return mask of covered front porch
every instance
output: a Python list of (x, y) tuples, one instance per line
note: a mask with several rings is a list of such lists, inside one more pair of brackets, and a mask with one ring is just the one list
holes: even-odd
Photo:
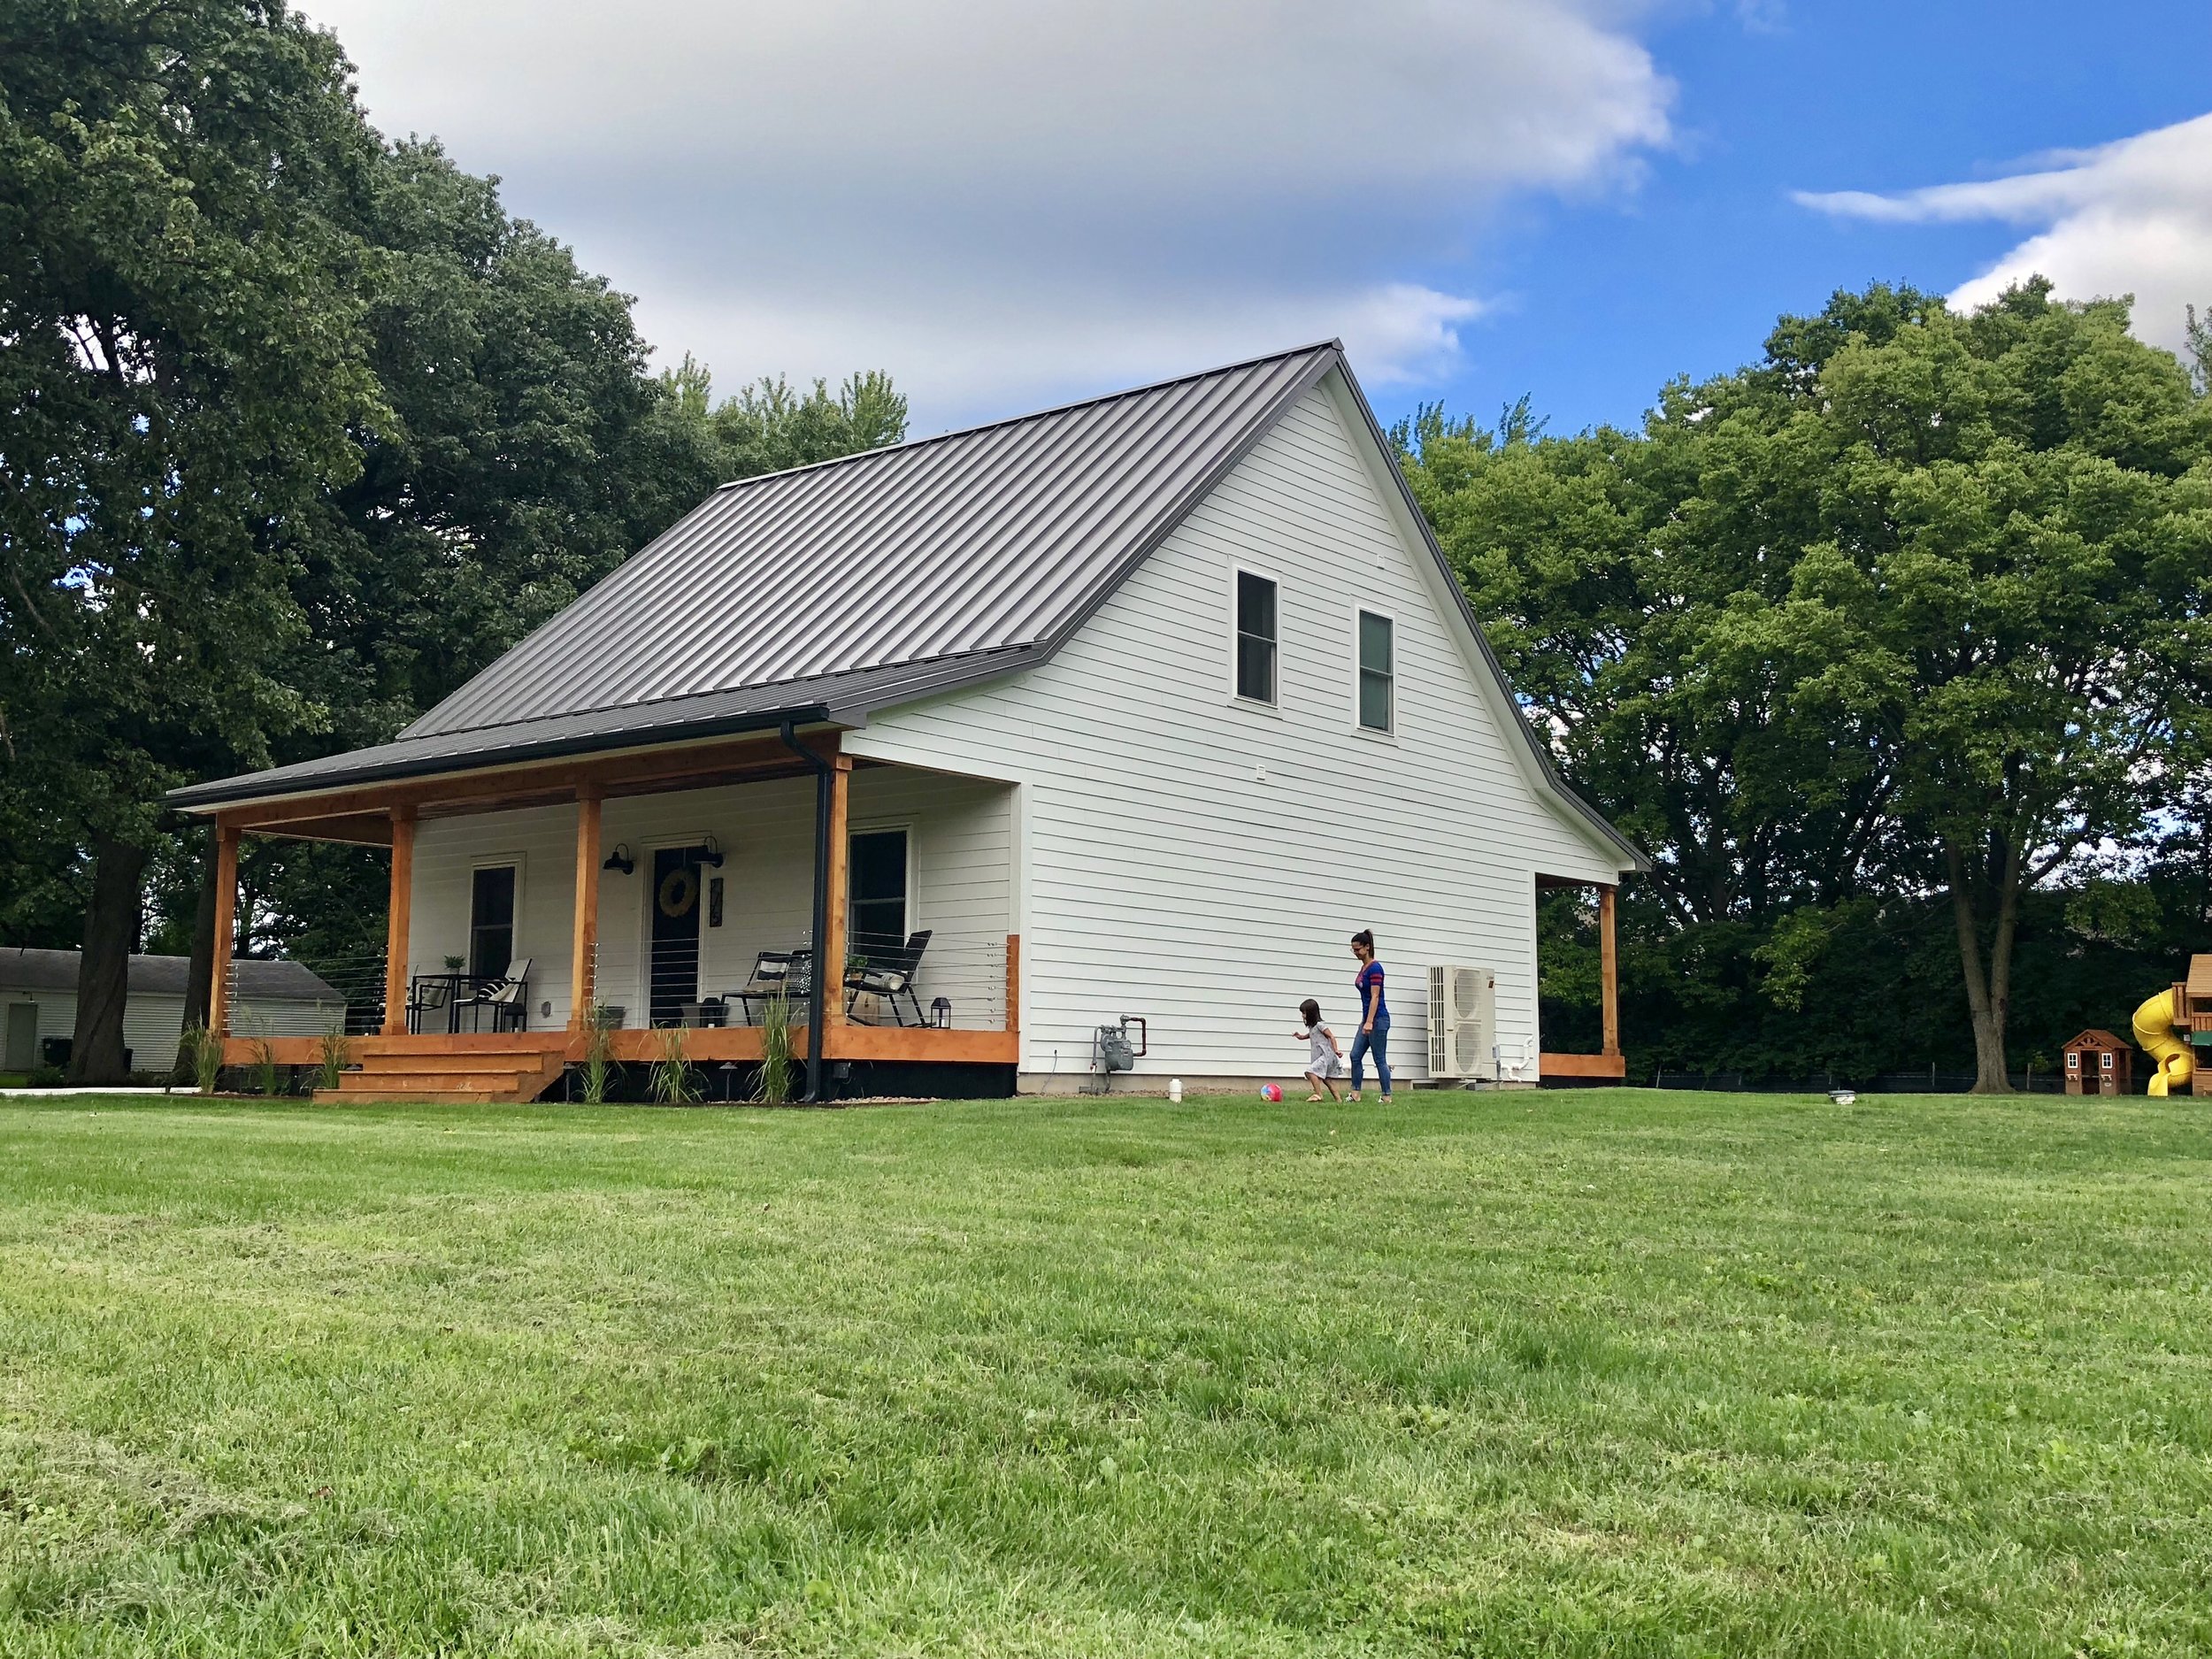
[[(250, 833), (389, 846), (390, 875), (385, 947), (377, 961), (357, 963), (347, 978), (346, 1094), (407, 1093), (410, 1098), (532, 1098), (594, 1049), (619, 1063), (661, 1060), (677, 1030), (684, 1059), (704, 1065), (759, 1061), (769, 997), (782, 991), (798, 1056), (818, 1087), (821, 1066), (872, 1062), (1013, 1066), (1019, 1048), (1020, 942), (1013, 929), (1016, 842), (1011, 784), (861, 761), (843, 752), (833, 728), (465, 772), (226, 808), (217, 813), (219, 910), (234, 905), (240, 838)], [(335, 1038), (275, 1030), (223, 964), (208, 1012), (228, 1064), (317, 1065)], [(232, 916), (218, 915), (218, 941), (233, 938)]]

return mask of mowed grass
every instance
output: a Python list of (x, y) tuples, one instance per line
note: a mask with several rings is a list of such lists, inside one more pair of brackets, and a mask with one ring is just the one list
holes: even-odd
[(1011, 1654), (2141, 1655), (2212, 1652), (2212, 1148), (2205, 1102), (1722, 1097), (1624, 1092), (1402, 1096), (1393, 1110), (1215, 1100), (990, 1102), (842, 1111), (373, 1109), (81, 1100), (0, 1107), (0, 1654)]

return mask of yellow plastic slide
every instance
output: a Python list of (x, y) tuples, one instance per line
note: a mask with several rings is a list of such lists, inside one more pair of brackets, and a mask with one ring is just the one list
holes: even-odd
[(2152, 1057), (2156, 1066), (2147, 1081), (2147, 1094), (2162, 1097), (2188, 1085), (2193, 1073), (2193, 1059), (2189, 1047), (2176, 1037), (2174, 997), (2171, 989), (2160, 993), (2141, 1003), (2132, 1017), (2132, 1034), (2136, 1043)]

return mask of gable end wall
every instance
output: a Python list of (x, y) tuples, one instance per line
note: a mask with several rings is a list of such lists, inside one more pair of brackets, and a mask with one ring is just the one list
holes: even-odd
[[(1537, 872), (1595, 881), (1617, 879), (1619, 863), (1540, 792), (1509, 730), (1428, 551), (1404, 533), (1380, 457), (1334, 379), (1304, 397), (1049, 662), (1015, 679), (887, 713), (847, 740), (855, 754), (1018, 781), (1023, 867), (1016, 902), (1025, 951), (1023, 1071), (1033, 1083), (1084, 1071), (1094, 1026), (1132, 1013), (1150, 1021), (1149, 1076), (1296, 1078), (1304, 1049), (1292, 1040), (1299, 1000), (1312, 995), (1347, 1047), (1356, 1023), (1348, 934), (1371, 926), (1390, 973), (1394, 1064), (1409, 1079), (1425, 1076), (1425, 966), (1473, 963), (1495, 971), (1499, 1039), (1509, 1057), (1537, 1047), (1533, 885)], [(1279, 702), (1274, 711), (1239, 703), (1231, 693), (1232, 572), (1241, 565), (1280, 582)], [(1355, 715), (1354, 612), (1363, 603), (1395, 619), (1398, 733), (1385, 739), (1359, 731)]]

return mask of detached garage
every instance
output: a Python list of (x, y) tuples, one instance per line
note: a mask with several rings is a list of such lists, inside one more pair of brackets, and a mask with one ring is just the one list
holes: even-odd
[[(0, 951), (0, 1072), (26, 1073), (42, 1064), (63, 1064), (74, 1030), (80, 951), (8, 947)], [(124, 1040), (132, 1070), (163, 1072), (173, 1066), (184, 1018), (184, 999), (190, 959), (180, 956), (134, 955), (129, 960)], [(233, 963), (239, 993), (268, 1025), (267, 1035), (317, 1036), (343, 1021), (347, 1002), (340, 993), (298, 962), (238, 959)]]

